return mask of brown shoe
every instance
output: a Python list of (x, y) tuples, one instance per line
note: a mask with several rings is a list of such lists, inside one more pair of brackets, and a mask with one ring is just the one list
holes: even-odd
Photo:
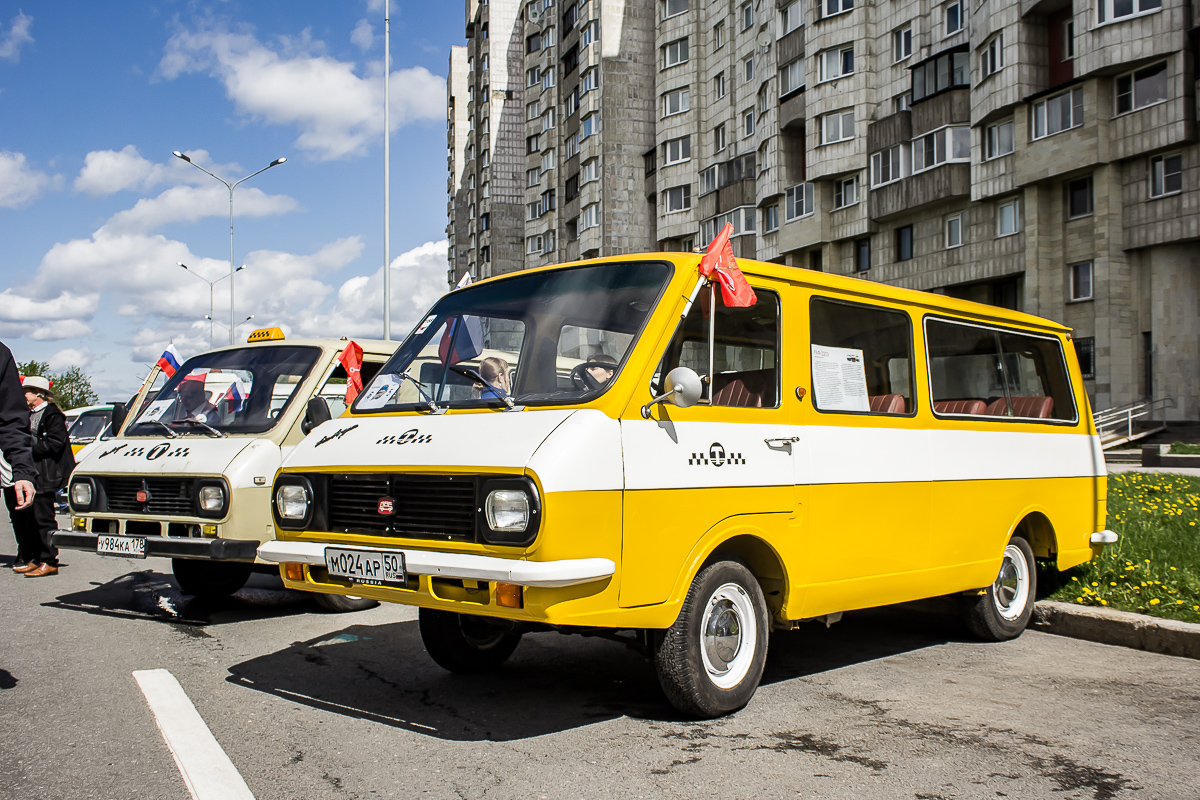
[(12, 567), (13, 572), (21, 574), (30, 572), (42, 565), (36, 562), (31, 562), (26, 564)]
[(41, 563), (37, 568), (25, 573), (24, 577), (28, 578), (33, 577), (40, 577), (54, 575), (58, 574), (58, 567), (45, 563)]

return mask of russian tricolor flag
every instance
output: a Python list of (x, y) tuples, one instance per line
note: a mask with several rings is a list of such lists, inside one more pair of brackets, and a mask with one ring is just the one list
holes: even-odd
[(169, 344), (164, 352), (157, 361), (157, 365), (169, 378), (173, 376), (182, 362), (182, 358), (178, 353), (173, 344)]
[(235, 380), (227, 392), (224, 398), (227, 402), (228, 413), (237, 413), (241, 411), (246, 397), (246, 392), (241, 389), (240, 382)]

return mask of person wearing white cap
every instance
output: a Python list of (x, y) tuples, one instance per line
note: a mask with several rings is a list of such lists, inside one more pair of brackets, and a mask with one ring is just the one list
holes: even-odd
[(18, 543), (18, 562), (24, 562), (24, 566), (14, 566), (13, 570), (28, 577), (41, 577), (58, 574), (58, 551), (50, 543), (52, 534), (57, 528), (54, 506), (54, 494), (65, 486), (74, 467), (73, 453), (69, 445), (65, 415), (52, 401), (51, 384), (44, 376), (28, 376), (22, 383), (30, 414), (30, 428), (33, 435), (32, 453), (37, 476), (34, 482), (36, 493), (32, 504), (24, 510), (9, 508)]

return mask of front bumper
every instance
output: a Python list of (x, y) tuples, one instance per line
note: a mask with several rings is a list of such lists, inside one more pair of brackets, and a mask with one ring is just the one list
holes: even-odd
[[(553, 588), (572, 586), (607, 579), (615, 573), (615, 562), (604, 558), (569, 559), (541, 562), (527, 561), (478, 555), (409, 549), (361, 548), (331, 545), (340, 548), (403, 553), (407, 571), (415, 575), (428, 575), (449, 578), (508, 583), (530, 587)], [(325, 566), (325, 543), (271, 540), (258, 547), (258, 555), (263, 561), (300, 563)]]
[[(145, 538), (145, 556), (153, 556), (220, 561), (234, 561), (253, 562), (260, 542), (253, 540), (239, 540), (220, 538), (190, 538), (157, 536), (131, 537), (120, 538)], [(52, 544), (58, 548), (96, 552), (98, 535), (118, 535), (59, 530), (52, 534)]]

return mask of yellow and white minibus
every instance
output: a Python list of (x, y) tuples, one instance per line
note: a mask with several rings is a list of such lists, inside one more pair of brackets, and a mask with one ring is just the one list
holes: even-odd
[(416, 605), (425, 648), (450, 671), (475, 672), (502, 664), (528, 630), (605, 633), (645, 643), (669, 701), (690, 715), (715, 716), (744, 706), (760, 683), (770, 631), (807, 619), (833, 620), (842, 611), (960, 593), (973, 631), (992, 641), (1018, 636), (1031, 618), (1038, 562), (1061, 571), (1086, 561), (1116, 537), (1105, 529), (1105, 468), (1068, 329), (1032, 315), (864, 281), (752, 261), (739, 262), (758, 299), (751, 307), (727, 308), (698, 273), (699, 255), (658, 253), (595, 260), (505, 275), (453, 291), (437, 302), (343, 417), (323, 424), (291, 452), (273, 481), (276, 540), (259, 548), (291, 587)]

